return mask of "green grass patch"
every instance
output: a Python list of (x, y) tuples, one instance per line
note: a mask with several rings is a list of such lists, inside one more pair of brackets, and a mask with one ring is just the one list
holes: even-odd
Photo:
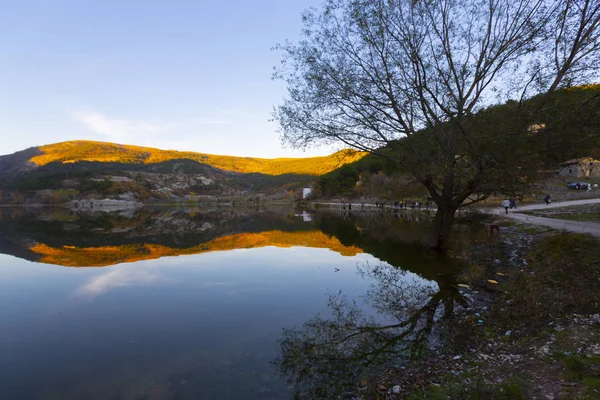
[(535, 243), (527, 258), (528, 264), (526, 268), (518, 273), (511, 274), (510, 280), (500, 286), (506, 293), (500, 300), (503, 305), (496, 318), (506, 324), (515, 327), (533, 328), (540, 327), (553, 318), (572, 315), (574, 313), (591, 314), (600, 312), (600, 291), (598, 291), (598, 280), (600, 276), (600, 241), (588, 235), (567, 233), (562, 233), (541, 239)]
[(446, 383), (444, 386), (428, 386), (425, 390), (409, 395), (405, 400), (419, 400), (423, 399), (440, 400), (454, 399), (469, 400), (493, 399), (496, 400), (523, 400), (527, 399), (523, 391), (519, 382), (511, 380), (498, 384), (493, 384), (487, 383), (481, 378), (466, 382), (456, 377), (455, 382)]
[(561, 214), (557, 214), (549, 215), (546, 217), (557, 219), (579, 221), (600, 222), (600, 213), (565, 213)]
[(595, 399), (600, 398), (600, 356), (588, 357), (582, 357), (577, 355), (561, 353), (554, 355), (563, 361), (566, 370), (564, 375), (566, 379), (574, 382), (578, 382), (583, 384), (585, 388), (585, 395), (584, 399)]
[(543, 226), (528, 224), (517, 223), (515, 224), (520, 232), (533, 235), (547, 232), (553, 229)]

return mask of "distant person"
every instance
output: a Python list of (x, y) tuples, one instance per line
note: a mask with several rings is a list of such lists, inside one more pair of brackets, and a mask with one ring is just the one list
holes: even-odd
[(599, 185), (597, 183), (593, 185), (593, 189), (596, 190), (598, 190)]
[(516, 199), (514, 198), (513, 197), (510, 201), (510, 209), (514, 209), (518, 208), (516, 206)]
[(505, 213), (508, 214), (509, 206), (510, 208), (510, 201), (507, 199), (506, 199), (502, 202), (502, 207), (505, 209)]
[(544, 200), (547, 206), (548, 205), (551, 203), (551, 198), (550, 194), (547, 194), (544, 199)]

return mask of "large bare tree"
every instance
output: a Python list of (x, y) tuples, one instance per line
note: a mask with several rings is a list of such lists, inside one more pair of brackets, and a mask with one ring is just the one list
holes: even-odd
[[(549, 114), (547, 104), (553, 91), (596, 79), (600, 52), (600, 0), (325, 0), (321, 8), (305, 11), (303, 39), (295, 44), (290, 42), (277, 46), (283, 53), (281, 66), (276, 69), (275, 77), (286, 81), (288, 96), (274, 111), (274, 117), (279, 122), (283, 141), (296, 147), (336, 143), (388, 158), (425, 187), (438, 208), (432, 225), (431, 246), (441, 248), (448, 238), (456, 210), (461, 206), (482, 200), (493, 193), (510, 193), (527, 175), (527, 167), (533, 165), (538, 128), (545, 126), (540, 116)], [(492, 107), (510, 101), (505, 107)]]

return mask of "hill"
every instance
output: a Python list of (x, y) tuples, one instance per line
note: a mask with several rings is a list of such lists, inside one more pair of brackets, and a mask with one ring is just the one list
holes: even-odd
[(328, 156), (300, 158), (278, 158), (270, 159), (246, 157), (240, 157), (171, 150), (162, 150), (154, 148), (103, 142), (76, 140), (34, 147), (11, 155), (0, 156), (0, 172), (10, 169), (14, 170), (31, 169), (53, 163), (60, 163), (65, 164), (83, 162), (115, 163), (124, 164), (156, 164), (174, 160), (190, 160), (226, 171), (244, 173), (258, 173), (268, 175), (294, 174), (318, 176), (331, 171), (347, 163), (355, 161), (363, 157), (364, 153), (347, 150), (340, 151)]
[[(559, 90), (551, 94), (545, 105), (538, 114), (538, 121), (529, 127), (526, 135), (533, 137), (535, 146), (525, 150), (535, 155), (537, 171), (557, 171), (560, 164), (566, 160), (584, 157), (600, 158), (600, 134), (598, 134), (598, 121), (600, 121), (600, 84), (588, 84)], [(370, 154), (354, 162), (346, 164), (319, 177), (317, 181), (317, 190), (313, 195), (325, 197), (368, 197), (389, 200), (406, 198), (421, 199), (428, 197), (426, 190), (420, 185), (410, 185), (415, 182), (408, 171), (402, 171), (399, 165), (388, 160), (398, 156), (388, 147), (382, 147), (377, 152), (390, 157), (380, 157)], [(484, 127), (486, 121), (493, 121), (497, 124), (504, 125), (511, 121), (511, 111), (518, 102), (509, 101), (479, 111), (472, 120)], [(524, 109), (536, 109), (542, 97), (538, 96), (523, 101), (520, 107)], [(534, 170), (529, 170), (531, 178), (541, 179), (540, 174)], [(484, 146), (480, 153), (492, 151)]]
[(185, 152), (103, 142), (77, 140), (35, 147), (0, 157), (0, 203), (19, 204), (55, 204), (73, 202), (78, 204), (103, 199), (138, 203), (157, 202), (200, 202), (211, 201), (201, 196), (218, 197), (250, 197), (258, 194), (275, 195), (279, 198), (290, 198), (290, 193), (314, 181), (317, 177), (341, 166), (361, 159), (365, 154), (347, 150), (321, 157), (264, 159), (260, 158), (226, 156), (189, 152)]

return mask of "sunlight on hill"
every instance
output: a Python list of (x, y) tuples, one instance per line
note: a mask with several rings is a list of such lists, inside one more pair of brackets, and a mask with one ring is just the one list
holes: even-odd
[(56, 248), (40, 243), (31, 247), (30, 250), (42, 256), (39, 262), (74, 267), (98, 267), (137, 261), (155, 259), (170, 256), (188, 255), (227, 250), (257, 248), (271, 246), (283, 248), (298, 246), (316, 248), (325, 248), (339, 253), (344, 256), (354, 256), (363, 251), (359, 248), (354, 246), (345, 246), (337, 238), (328, 236), (320, 231), (285, 232), (276, 230), (258, 233), (245, 233), (222, 237), (190, 248), (173, 248), (157, 244), (141, 244), (82, 248), (71, 246)]
[(269, 159), (215, 155), (191, 152), (184, 152), (102, 142), (86, 141), (70, 141), (38, 147), (44, 153), (33, 157), (29, 160), (39, 166), (53, 162), (70, 163), (81, 161), (128, 163), (139, 164), (146, 164), (157, 163), (177, 159), (187, 159), (212, 166), (223, 170), (244, 173), (259, 173), (271, 175), (279, 175), (288, 173), (314, 175), (321, 175), (336, 169), (345, 164), (356, 161), (363, 157), (366, 153), (344, 150), (328, 156), (301, 158), (283, 158)]

